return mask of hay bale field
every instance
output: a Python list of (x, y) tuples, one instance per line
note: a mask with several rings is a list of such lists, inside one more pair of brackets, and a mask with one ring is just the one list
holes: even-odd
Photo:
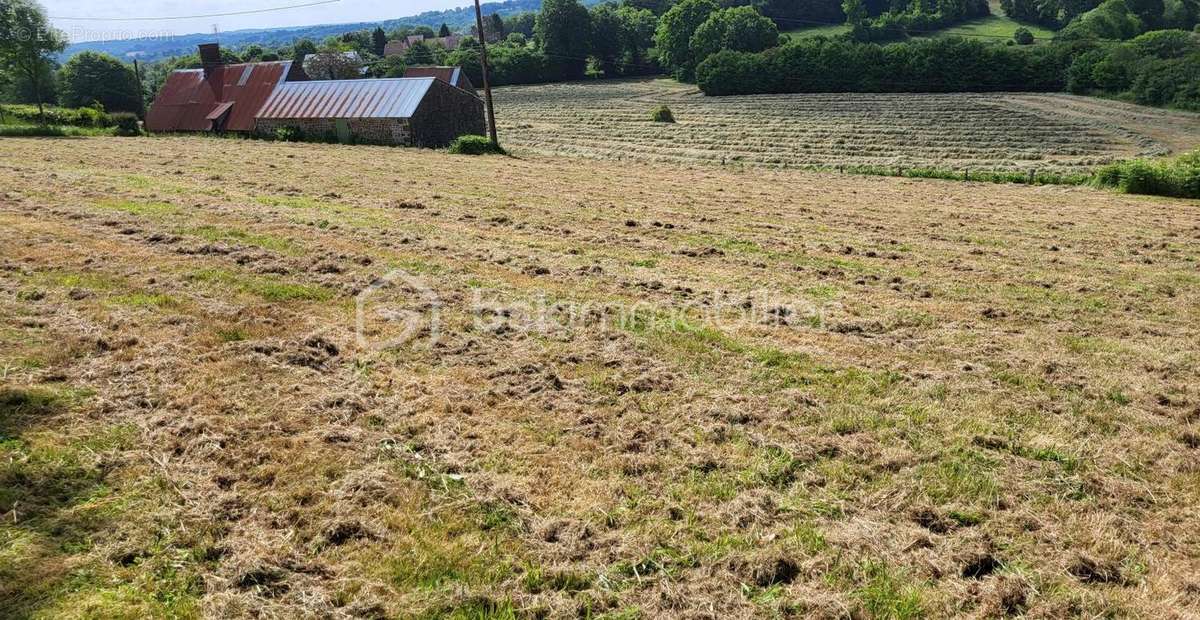
[[(1153, 156), (1200, 146), (1200, 115), (1059, 94), (986, 93), (982, 94), (808, 94), (705, 97), (692, 86), (661, 78), (504, 87), (497, 90), (497, 125), (509, 145), (544, 154), (571, 155), (604, 159), (777, 168), (834, 168), (842, 166), (998, 171), (1088, 172), (1105, 163), (1138, 155)], [(671, 106), (677, 124), (652, 123), (649, 112), (663, 104)]]
[[(785, 171), (746, 171), (540, 156), (466, 158), (433, 151), (167, 137), (0, 140), (0, 617), (706, 617), (1183, 616), (1200, 614), (1200, 203), (1122, 196), (1081, 187), (997, 185)], [(695, 120), (686, 102), (671, 101), (682, 127)], [(1083, 158), (1127, 149), (1114, 137)]]

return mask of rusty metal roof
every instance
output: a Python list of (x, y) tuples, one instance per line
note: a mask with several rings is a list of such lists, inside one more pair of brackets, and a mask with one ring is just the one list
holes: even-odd
[(460, 83), (462, 74), (460, 67), (454, 66), (413, 66), (406, 68), (404, 78), (434, 77), (441, 80), (451, 85), (461, 87)]
[(258, 112), (257, 117), (264, 119), (339, 118), (410, 118), (435, 80), (435, 78), (417, 78), (364, 79), (350, 80), (289, 82), (281, 83)]
[(288, 61), (217, 65), (206, 71), (202, 69), (174, 71), (167, 79), (146, 116), (146, 128), (152, 131), (206, 131), (214, 129), (213, 124), (227, 111), (226, 121), (220, 129), (232, 131), (252, 131), (255, 125), (255, 114), (288, 73), (292, 63)]

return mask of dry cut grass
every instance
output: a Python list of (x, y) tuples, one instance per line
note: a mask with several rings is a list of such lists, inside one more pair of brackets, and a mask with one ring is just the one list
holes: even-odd
[[(0, 155), (0, 617), (665, 617), (1186, 616), (1200, 613), (1200, 367), (1196, 347), (1200, 314), (1200, 204), (1128, 197), (1079, 188), (1004, 186), (792, 172), (745, 172), (541, 158), (464, 158), (424, 151), (161, 138), (3, 141)], [(398, 266), (440, 299), (440, 338), (380, 352), (356, 344), (354, 296)], [(400, 288), (391, 303), (428, 316), (429, 300)], [(369, 337), (387, 337), (396, 325), (371, 317)], [(538, 308), (573, 321), (536, 322)]]
[[(543, 154), (573, 155), (620, 160), (783, 168), (835, 168), (839, 167), (938, 168), (954, 170), (1082, 173), (1117, 159), (1163, 154), (1200, 145), (1200, 116), (1068, 95), (994, 94), (811, 94), (704, 97), (694, 87), (669, 80), (644, 79), (506, 87), (497, 90), (497, 123), (507, 145)], [(672, 108), (678, 123), (667, 125), (650, 122), (650, 111), (664, 103)]]

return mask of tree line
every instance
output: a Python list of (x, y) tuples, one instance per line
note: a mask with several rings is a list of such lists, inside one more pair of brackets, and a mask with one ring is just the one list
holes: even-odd
[[(856, 28), (845, 36), (806, 38), (763, 50), (726, 48), (698, 62), (694, 73), (701, 91), (711, 95), (812, 92), (954, 92), (1019, 90), (1058, 91), (1117, 97), (1142, 104), (1200, 110), (1200, 3), (1196, 0), (1106, 0), (1089, 8), (1086, 0), (1070, 3), (1059, 0), (1005, 0), (1004, 9), (1014, 15), (1040, 15), (1039, 23), (1063, 26), (1051, 42), (1033, 45), (956, 38), (916, 39), (884, 44), (863, 41)], [(847, 13), (853, 16), (861, 0), (845, 0)], [(709, 0), (685, 0), (699, 5)]]

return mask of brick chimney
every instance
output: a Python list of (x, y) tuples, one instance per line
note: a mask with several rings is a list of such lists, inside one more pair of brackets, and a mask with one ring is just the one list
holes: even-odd
[(199, 53), (201, 61), (206, 77), (210, 74), (213, 69), (223, 64), (219, 43), (199, 44)]

